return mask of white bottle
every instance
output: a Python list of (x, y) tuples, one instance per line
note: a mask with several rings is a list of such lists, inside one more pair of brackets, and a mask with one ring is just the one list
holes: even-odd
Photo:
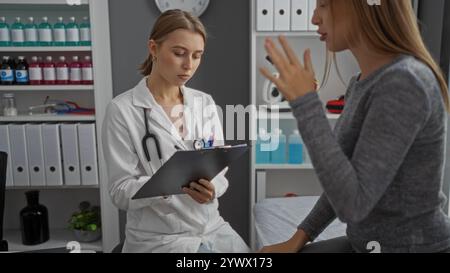
[(11, 27), (11, 32), (12, 42), (13, 46), (23, 46), (25, 41), (25, 37), (24, 26), (21, 22), (21, 18), (20, 17), (16, 17), (16, 21), (15, 22)]
[(71, 16), (70, 21), (66, 26), (66, 45), (69, 46), (78, 46), (80, 42), (80, 36), (79, 27), (76, 21), (75, 17), (72, 17)]
[(303, 142), (299, 132), (299, 130), (294, 130), (292, 134), (289, 136), (288, 145), (288, 152), (289, 150), (288, 156), (289, 160), (289, 164), (302, 164), (303, 162)]
[(38, 40), (38, 30), (36, 24), (34, 23), (34, 19), (33, 17), (29, 17), (28, 25), (27, 23), (25, 26), (25, 45), (30, 46), (37, 46), (39, 41)]
[(80, 24), (80, 45), (83, 46), (91, 46), (92, 42), (91, 41), (91, 29), (89, 21), (89, 17), (84, 17), (83, 19), (83, 23)]
[(57, 22), (53, 27), (54, 45), (57, 46), (65, 46), (66, 42), (66, 28), (63, 21), (63, 17), (58, 17), (58, 21)]
[(0, 17), (0, 46), (10, 46), (11, 42), (10, 34), (10, 30), (9, 26), (6, 22), (6, 18), (4, 17)]
[(53, 42), (52, 29), (51, 25), (48, 22), (48, 17), (44, 17), (43, 16), (42, 21), (38, 28), (39, 32), (39, 37), (40, 45), (43, 46), (51, 46)]

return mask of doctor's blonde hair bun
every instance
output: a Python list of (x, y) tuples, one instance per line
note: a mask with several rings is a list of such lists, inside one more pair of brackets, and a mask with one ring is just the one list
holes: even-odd
[[(205, 28), (203, 24), (199, 19), (188, 12), (177, 9), (168, 10), (161, 14), (155, 23), (149, 39), (154, 41), (159, 44), (165, 41), (167, 35), (176, 30), (181, 29), (189, 30), (196, 33), (200, 34), (203, 38), (203, 39), (206, 44), (207, 37), (207, 33)], [(151, 74), (153, 63), (153, 57), (150, 53), (147, 59), (140, 67), (141, 75), (147, 76)]]

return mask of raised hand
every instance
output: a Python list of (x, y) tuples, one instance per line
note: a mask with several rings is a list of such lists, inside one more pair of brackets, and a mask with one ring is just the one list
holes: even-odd
[(292, 101), (310, 92), (313, 92), (317, 90), (317, 82), (312, 64), (311, 53), (309, 49), (304, 52), (304, 65), (302, 65), (300, 61), (284, 36), (280, 36), (279, 41), (283, 49), (284, 54), (278, 49), (270, 38), (267, 38), (265, 44), (265, 48), (272, 62), (280, 74), (279, 78), (277, 78), (265, 68), (261, 68), (260, 71), (266, 78), (273, 82), (288, 101)]

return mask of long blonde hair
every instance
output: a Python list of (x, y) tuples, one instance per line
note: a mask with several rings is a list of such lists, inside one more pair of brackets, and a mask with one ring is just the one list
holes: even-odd
[[(435, 61), (426, 47), (421, 35), (416, 17), (414, 13), (411, 0), (380, 0), (380, 5), (369, 5), (367, 0), (330, 0), (331, 12), (334, 21), (336, 17), (334, 14), (337, 9), (341, 10), (346, 9), (346, 14), (350, 15), (350, 24), (353, 28), (348, 37), (346, 37), (349, 43), (356, 43), (362, 39), (376, 51), (393, 55), (401, 54), (405, 54), (413, 56), (427, 65), (432, 70), (440, 85), (441, 92), (447, 111), (450, 112), (450, 105), (448, 91), (448, 86), (443, 73), (439, 66)], [(330, 72), (332, 57), (336, 66), (334, 54), (329, 54), (327, 60), (327, 68), (325, 73), (324, 80), (326, 81)], [(338, 1), (341, 6), (337, 6)]]
[[(163, 43), (167, 35), (176, 30), (181, 29), (189, 30), (196, 33), (201, 34), (206, 45), (207, 33), (205, 27), (199, 19), (188, 12), (183, 11), (178, 9), (172, 9), (174, 10), (169, 10), (161, 14), (155, 23), (149, 39), (149, 40), (153, 40), (158, 44)], [(152, 70), (153, 64), (153, 57), (150, 53), (145, 62), (140, 66), (140, 70), (142, 75), (146, 76), (150, 75)]]

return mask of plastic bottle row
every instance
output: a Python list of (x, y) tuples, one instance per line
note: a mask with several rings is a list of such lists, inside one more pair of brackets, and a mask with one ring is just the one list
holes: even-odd
[(3, 85), (93, 85), (93, 66), (90, 56), (85, 56), (81, 62), (79, 56), (73, 56), (71, 62), (67, 62), (67, 58), (64, 56), (59, 56), (58, 61), (55, 63), (52, 56), (47, 56), (43, 62), (42, 57), (32, 56), (31, 61), (28, 65), (27, 59), (23, 56), (19, 56), (16, 61), (9, 56), (3, 56), (3, 60), (0, 69), (0, 84)]
[(79, 26), (75, 17), (70, 17), (69, 23), (65, 24), (63, 17), (59, 17), (57, 22), (53, 25), (48, 22), (48, 17), (43, 17), (42, 22), (38, 25), (34, 22), (34, 17), (29, 17), (27, 23), (23, 24), (20, 17), (16, 17), (15, 22), (10, 26), (6, 21), (6, 17), (0, 17), (0, 46), (13, 46), (17, 47), (26, 46), (91, 46), (91, 34), (89, 18), (87, 17), (83, 17), (83, 21)]
[(310, 164), (311, 162), (307, 149), (304, 144), (298, 130), (295, 130), (288, 138), (281, 129), (277, 129), (270, 134), (264, 129), (260, 129), (257, 142), (256, 143), (256, 164)]

